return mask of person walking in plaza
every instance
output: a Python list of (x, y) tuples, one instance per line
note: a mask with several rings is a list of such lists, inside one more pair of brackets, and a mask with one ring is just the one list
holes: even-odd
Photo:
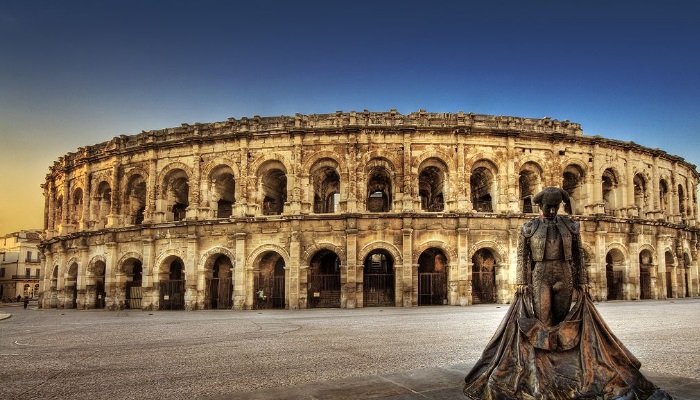
[(23, 303), (24, 309), (27, 309), (29, 302), (29, 297), (27, 296), (25, 296), (23, 300)]

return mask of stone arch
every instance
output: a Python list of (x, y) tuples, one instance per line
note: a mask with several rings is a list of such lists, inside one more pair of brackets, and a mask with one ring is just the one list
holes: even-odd
[(283, 162), (272, 157), (265, 160), (255, 169), (255, 175), (256, 183), (255, 190), (257, 190), (257, 201), (262, 210), (262, 215), (281, 215), (284, 211), (284, 207), (288, 200), (289, 169)]
[(71, 192), (69, 203), (69, 222), (73, 224), (79, 224), (82, 220), (83, 210), (85, 198), (85, 194), (82, 182), (75, 182), (75, 185), (71, 188)]
[(212, 266), (216, 259), (220, 255), (224, 255), (228, 257), (231, 261), (234, 268), (236, 267), (235, 264), (236, 257), (233, 251), (225, 247), (221, 246), (215, 246), (203, 252), (200, 258), (199, 265), (199, 269), (210, 270)]
[(544, 171), (540, 164), (536, 161), (528, 160), (529, 161), (522, 162), (519, 168), (518, 183), (518, 195), (520, 211), (524, 213), (531, 213), (539, 211), (533, 201), (534, 196), (541, 191), (544, 186)]
[(64, 278), (66, 278), (67, 279), (71, 277), (69, 275), (74, 271), (71, 271), (72, 266), (75, 265), (78, 267), (74, 270), (75, 274), (77, 274), (72, 277), (75, 278), (81, 269), (80, 262), (79, 262), (77, 257), (73, 256), (65, 263), (66, 268), (64, 272)]
[(125, 268), (131, 268), (131, 265), (124, 264), (128, 261), (134, 259), (142, 263), (143, 259), (142, 255), (136, 252), (128, 252), (121, 256), (117, 264), (117, 270), (122, 273), (127, 273), (130, 271), (126, 271)]
[(469, 250), (469, 254), (473, 255), (480, 249), (485, 248), (490, 249), (495, 251), (496, 261), (502, 263), (508, 260), (508, 254), (507, 250), (502, 245), (495, 241), (491, 240), (481, 240), (471, 246)]
[(583, 199), (588, 199), (588, 191), (586, 183), (588, 179), (587, 168), (586, 164), (581, 160), (571, 158), (564, 163), (565, 167), (562, 171), (562, 189), (566, 191), (569, 195), (570, 200), (569, 204), (565, 204), (565, 211), (571, 214), (583, 214), (585, 204)]
[(186, 259), (187, 261), (186, 255), (184, 252), (178, 249), (165, 249), (157, 256), (155, 262), (154, 261), (153, 275), (157, 276), (165, 273), (169, 273), (169, 269), (170, 263), (174, 258), (178, 258), (182, 260), (185, 268), (185, 273), (187, 269)]
[(642, 170), (633, 174), (632, 183), (634, 187), (634, 198), (632, 200), (638, 211), (640, 217), (644, 217), (646, 212), (649, 208), (651, 187), (650, 189), (651, 180), (646, 172)]
[(317, 158), (308, 171), (308, 179), (310, 191), (309, 195), (313, 196), (312, 204), (314, 213), (331, 213), (339, 211), (341, 197), (341, 193), (345, 191), (346, 184), (341, 177), (341, 171), (337, 160), (333, 158), (324, 157)]
[(619, 243), (612, 243), (607, 246), (605, 251), (606, 275), (606, 283), (607, 293), (606, 298), (609, 300), (620, 300), (624, 299), (625, 295), (624, 283), (627, 278), (627, 268), (629, 264), (629, 253), (626, 247)]
[(358, 265), (363, 265), (365, 258), (372, 252), (376, 250), (384, 250), (388, 252), (395, 260), (394, 265), (403, 265), (403, 259), (400, 252), (394, 244), (388, 242), (382, 241), (374, 241), (364, 246), (358, 253)]
[(451, 246), (446, 242), (439, 240), (431, 240), (421, 243), (414, 247), (414, 250), (412, 256), (413, 260), (412, 261), (413, 264), (417, 264), (420, 256), (423, 252), (430, 248), (436, 248), (442, 250), (446, 256), (448, 265), (455, 265), (457, 258), (457, 250)]
[(301, 167), (302, 174), (306, 174), (310, 172), (314, 166), (319, 162), (325, 159), (329, 159), (334, 161), (338, 170), (341, 175), (344, 175), (348, 173), (347, 164), (346, 166), (345, 159), (341, 155), (334, 151), (326, 150), (315, 152), (307, 158), (304, 161)]
[(606, 214), (611, 214), (616, 210), (623, 206), (622, 201), (622, 196), (623, 184), (621, 180), (622, 176), (616, 168), (612, 166), (604, 166), (600, 175), (601, 175), (601, 180), (603, 201)]
[(288, 175), (293, 174), (295, 170), (292, 165), (287, 158), (277, 153), (267, 153), (263, 152), (263, 154), (257, 157), (250, 165), (249, 170), (255, 172), (255, 176), (260, 176), (261, 170), (266, 164), (272, 163), (276, 162), (280, 164), (284, 167), (284, 173)]
[(364, 199), (366, 203), (366, 209), (370, 212), (386, 212), (392, 209), (394, 197), (398, 190), (397, 174), (393, 164), (388, 158), (382, 157), (371, 158), (364, 166), (363, 171), (365, 178), (365, 183)]
[[(178, 161), (174, 161), (169, 163), (159, 171), (156, 179), (157, 185), (163, 186), (163, 183), (167, 176), (174, 171), (178, 170), (182, 170), (185, 174), (189, 181), (193, 175), (192, 171), (190, 167), (183, 163)], [(165, 189), (161, 188), (161, 192)]]
[(232, 169), (234, 177), (241, 177), (238, 164), (229, 158), (222, 157), (218, 157), (211, 160), (207, 161), (201, 170), (201, 176), (209, 178), (212, 172), (216, 169), (222, 166), (226, 166)]
[(434, 157), (426, 158), (419, 164), (418, 171), (418, 197), (420, 198), (421, 210), (428, 211), (444, 211), (445, 205), (445, 200), (450, 198), (449, 172), (449, 168), (443, 159)]
[[(102, 275), (103, 277), (106, 273), (106, 270), (104, 269), (100, 271), (97, 269), (106, 267), (107, 261), (105, 255), (96, 255), (89, 261), (88, 266), (86, 270), (88, 276)], [(100, 261), (103, 265), (101, 266), (97, 265)]]
[(225, 163), (211, 164), (207, 170), (206, 175), (201, 175), (205, 178), (200, 181), (203, 205), (212, 209), (212, 213), (211, 217), (218, 218), (229, 218), (233, 213), (233, 206), (236, 202), (237, 192), (238, 175), (231, 165)]
[(437, 160), (442, 163), (445, 167), (447, 172), (456, 171), (456, 166), (455, 157), (451, 155), (447, 152), (441, 149), (433, 148), (429, 148), (419, 154), (419, 156), (414, 158), (411, 163), (412, 172), (417, 173), (421, 165), (427, 161), (433, 159)]
[(494, 212), (498, 203), (498, 195), (499, 189), (498, 180), (498, 167), (491, 159), (481, 158), (470, 165), (470, 180), (469, 184), (472, 204), (474, 210), (478, 212)]
[(142, 223), (145, 217), (145, 210), (148, 198), (154, 188), (148, 187), (148, 174), (143, 170), (139, 168), (134, 168), (126, 173), (122, 182), (122, 193), (123, 197), (120, 206), (120, 210), (125, 219), (125, 224), (130, 225), (138, 225)]
[(499, 280), (497, 268), (502, 260), (495, 248), (491, 246), (481, 246), (471, 253), (471, 268), (472, 302), (476, 304), (481, 303), (494, 303), (498, 302), (498, 294), (499, 288), (503, 283), (503, 279)]
[(265, 253), (272, 252), (278, 253), (283, 259), (286, 265), (290, 265), (291, 259), (287, 251), (283, 248), (277, 245), (273, 244), (265, 244), (260, 246), (259, 246), (249, 254), (249, 255), (246, 259), (246, 269), (254, 269), (260, 261), (262, 257)]
[(333, 243), (329, 242), (319, 241), (320, 242), (315, 242), (310, 245), (306, 247), (301, 257), (301, 261), (303, 265), (308, 265), (315, 254), (322, 250), (328, 250), (334, 252), (340, 258), (341, 266), (347, 266), (347, 256), (344, 248)]

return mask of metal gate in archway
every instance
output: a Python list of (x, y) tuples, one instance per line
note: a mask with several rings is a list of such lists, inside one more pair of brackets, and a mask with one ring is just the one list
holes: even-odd
[(433, 272), (429, 273), (418, 273), (418, 305), (443, 305), (447, 304), (447, 292), (446, 277), (444, 273), (440, 272)]
[(623, 271), (614, 271), (608, 270), (606, 272), (607, 294), (607, 300), (622, 300), (623, 296), (622, 290), (623, 278)]
[(491, 271), (477, 271), (473, 272), (472, 289), (472, 296), (474, 304), (496, 303), (496, 286), (495, 273), (492, 269)]
[(340, 299), (341, 295), (341, 290), (340, 273), (334, 274), (314, 274), (309, 277), (309, 291), (308, 295), (309, 307), (314, 308), (339, 308), (341, 305)]
[(363, 292), (364, 292), (363, 301), (364, 307), (377, 306), (381, 307), (386, 306), (395, 306), (394, 291), (394, 273), (364, 273)]
[(184, 297), (185, 291), (185, 280), (166, 280), (159, 282), (159, 310), (183, 310), (185, 305)]
[(212, 278), (206, 280), (206, 290), (205, 297), (208, 301), (208, 308), (213, 309), (230, 309), (232, 306), (232, 279), (228, 278)]
[(285, 279), (284, 275), (276, 275), (263, 279), (256, 276), (254, 284), (256, 291), (254, 298), (254, 309), (281, 309), (285, 308)]
[(640, 274), (640, 299), (652, 299), (651, 286), (651, 275), (650, 270), (645, 268), (646, 269), (641, 269)]

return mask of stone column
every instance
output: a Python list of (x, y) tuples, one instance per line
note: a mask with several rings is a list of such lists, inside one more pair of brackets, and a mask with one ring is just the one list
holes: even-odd
[(246, 308), (252, 308), (253, 302), (253, 290), (252, 286), (247, 292), (246, 272), (248, 268), (246, 264), (246, 245), (245, 241), (246, 237), (246, 233), (240, 232), (235, 233), (235, 260), (233, 296), (233, 308), (239, 310)]
[(363, 286), (359, 277), (363, 270), (358, 271), (357, 258), (357, 238), (358, 230), (356, 227), (357, 219), (348, 217), (346, 230), (345, 234), (346, 238), (346, 274), (345, 283), (341, 290), (341, 308), (350, 308), (363, 307)]
[(119, 176), (120, 160), (118, 155), (115, 155), (112, 165), (111, 178), (111, 197), (110, 210), (107, 219), (106, 228), (115, 227), (124, 224), (124, 217), (120, 218), (121, 204), (123, 200), (119, 180)]
[(458, 259), (456, 264), (458, 272), (457, 293), (451, 293), (450, 300), (450, 304), (465, 306), (472, 304), (472, 278), (469, 263), (469, 234), (470, 230), (467, 226), (469, 221), (465, 218), (460, 218), (459, 222), (459, 226), (457, 230), (457, 249)]
[(121, 275), (118, 264), (118, 244), (114, 241), (109, 241), (106, 245), (106, 262), (104, 280), (105, 278), (105, 308), (112, 310), (123, 309), (125, 306), (126, 294), (123, 289), (119, 287), (120, 282), (118, 278)]
[(198, 262), (198, 252), (199, 248), (198, 237), (196, 229), (198, 227), (190, 225), (192, 226), (188, 226), (186, 258), (183, 262), (185, 263), (186, 278), (185, 285), (185, 310), (197, 310), (200, 299), (199, 297), (204, 293), (199, 293), (197, 284), (199, 275), (197, 266)]
[(293, 310), (298, 309), (300, 304), (299, 293), (299, 289), (300, 281), (299, 277), (300, 273), (300, 260), (301, 256), (300, 245), (300, 241), (298, 228), (298, 224), (293, 224), (291, 228), (289, 253), (290, 255), (290, 265), (286, 266), (286, 273), (287, 275), (285, 280), (288, 291), (286, 291), (287, 303), (288, 309)]
[(417, 282), (413, 278), (414, 267), (417, 271), (417, 265), (414, 266), (412, 257), (413, 249), (412, 242), (413, 238), (412, 235), (413, 231), (412, 227), (412, 222), (410, 218), (404, 218), (403, 223), (404, 228), (402, 230), (402, 253), (403, 265), (405, 266), (402, 276), (396, 278), (401, 280), (401, 286), (397, 285), (397, 292), (400, 288), (402, 295), (396, 297), (404, 307), (416, 306), (418, 302), (417, 293), (418, 295)]
[(593, 288), (594, 292), (592, 294), (598, 293), (598, 295), (593, 297), (600, 300), (607, 300), (608, 287), (607, 286), (606, 263), (606, 239), (607, 231), (602, 229), (595, 231), (594, 253), (592, 256), (596, 257), (597, 265), (601, 268), (597, 271), (599, 285)]
[(150, 163), (149, 161), (149, 171), (147, 181), (146, 203), (144, 215), (144, 223), (154, 223), (163, 222), (165, 213), (164, 210), (159, 210), (156, 208), (157, 194), (160, 185), (157, 181), (157, 172), (158, 155), (157, 150), (151, 149), (149, 152)]

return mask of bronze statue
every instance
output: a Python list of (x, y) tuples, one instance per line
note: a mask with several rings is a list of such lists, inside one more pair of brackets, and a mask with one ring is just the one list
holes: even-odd
[(533, 200), (535, 204), (541, 205), (544, 218), (536, 218), (524, 224), (521, 230), (518, 243), (517, 283), (522, 291), (528, 284), (532, 287), (535, 317), (548, 326), (555, 325), (563, 321), (570, 308), (574, 285), (584, 287), (587, 282), (580, 244), (579, 224), (566, 216), (557, 216), (561, 202), (569, 202), (568, 192), (558, 188), (549, 187), (537, 194)]
[(588, 293), (586, 272), (581, 247), (579, 224), (567, 216), (558, 216), (558, 210), (562, 202), (569, 203), (569, 195), (560, 188), (548, 187), (534, 197), (534, 201), (542, 209), (542, 215), (524, 224), (519, 234), (516, 296), (503, 321), (477, 362), (465, 378), (464, 395), (473, 400), (557, 399), (607, 399), (670, 400), (671, 396), (646, 379), (639, 371), (641, 364), (614, 335), (597, 312)]

